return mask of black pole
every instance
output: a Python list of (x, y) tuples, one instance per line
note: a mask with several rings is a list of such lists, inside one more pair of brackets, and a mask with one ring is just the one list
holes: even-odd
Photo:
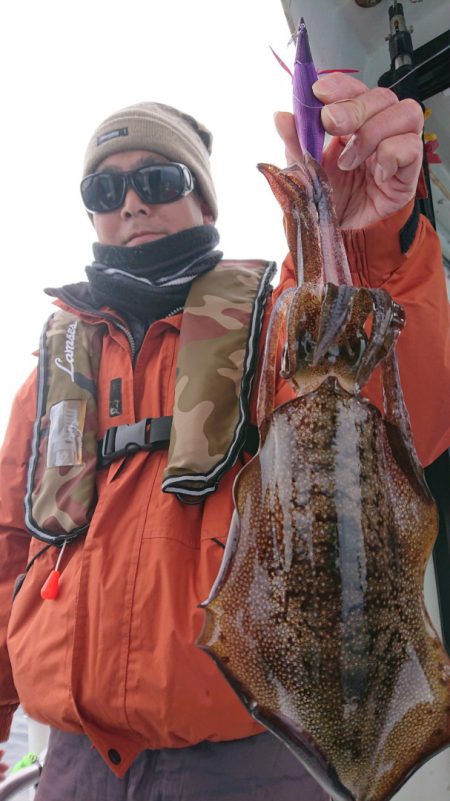
[[(424, 108), (418, 85), (416, 73), (413, 69), (414, 65), (414, 50), (410, 31), (407, 27), (402, 4), (396, 1), (389, 9), (390, 32), (388, 36), (389, 50), (391, 61), (390, 70), (382, 75), (378, 81), (379, 86), (391, 87), (400, 99), (411, 98), (415, 99)], [(427, 189), (428, 197), (419, 200), (419, 211), (426, 216), (436, 228), (428, 164), (425, 151), (425, 144), (423, 140), (423, 171)]]

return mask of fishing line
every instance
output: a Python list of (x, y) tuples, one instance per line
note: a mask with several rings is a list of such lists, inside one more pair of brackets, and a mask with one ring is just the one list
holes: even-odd
[(450, 45), (447, 45), (439, 51), (418, 64), (410, 70), (403, 76), (396, 81), (396, 82), (392, 84), (387, 88), (391, 89), (396, 86), (424, 65), (439, 56), (443, 53), (450, 49)]
[[(294, 99), (298, 101), (300, 105), (306, 108), (315, 110), (317, 109), (321, 109), (323, 108), (323, 104), (319, 105), (315, 105), (313, 106), (305, 103), (293, 93), (293, 95)], [(338, 102), (345, 102), (343, 101), (335, 101)]]

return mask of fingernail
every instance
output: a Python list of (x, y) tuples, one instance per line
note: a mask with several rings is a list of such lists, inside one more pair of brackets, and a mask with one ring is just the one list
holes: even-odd
[(333, 74), (328, 74), (319, 76), (318, 80), (314, 83), (312, 87), (314, 94), (327, 94), (331, 90), (332, 90), (339, 85), (339, 77)]
[(326, 113), (334, 126), (340, 127), (343, 126), (347, 119), (346, 111), (333, 104), (333, 107), (327, 106), (325, 108)]
[(355, 145), (356, 137), (354, 134), (347, 143), (338, 160), (338, 165), (341, 169), (348, 170), (352, 169), (357, 163), (359, 158), (357, 149)]
[(386, 181), (387, 177), (387, 174), (384, 168), (378, 163), (377, 163), (374, 170), (374, 179), (375, 181), (378, 185)]

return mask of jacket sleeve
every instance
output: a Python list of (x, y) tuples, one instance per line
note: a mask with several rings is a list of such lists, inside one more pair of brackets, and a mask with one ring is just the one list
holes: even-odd
[(34, 373), (26, 382), (16, 396), (0, 457), (0, 742), (8, 739), (13, 714), (19, 703), (12, 676), (6, 641), (6, 635), (12, 602), (12, 594), (16, 578), (26, 567), (30, 542), (30, 534), (25, 530), (24, 513), (24, 501), (28, 461), (31, 447), (31, 437), (36, 405), (36, 378)]
[[(406, 404), (410, 417), (416, 450), (423, 466), (430, 464), (450, 445), (450, 324), (449, 307), (439, 239), (428, 220), (420, 215), (415, 235), (411, 223), (414, 218), (414, 200), (395, 214), (364, 229), (342, 231), (354, 285), (385, 289), (403, 307), (406, 317), (405, 327), (399, 338), (397, 348), (401, 381)], [(286, 289), (295, 285), (292, 257), (288, 256), (283, 265), (280, 283), (274, 293), (274, 300)], [(364, 392), (378, 408), (383, 409), (381, 386), (375, 375), (369, 380)], [(279, 381), (277, 387), (277, 402), (281, 403), (293, 395), (286, 382)]]
[[(397, 348), (400, 376), (405, 402), (410, 416), (416, 451), (423, 466), (430, 464), (450, 445), (450, 323), (449, 306), (440, 243), (437, 235), (427, 218), (420, 216), (414, 238), (407, 249), (405, 242), (405, 233), (414, 217), (414, 201), (390, 217), (364, 229), (356, 231), (344, 231), (343, 234), (354, 282), (358, 285), (384, 288), (403, 307), (406, 319), (405, 326), (399, 338)], [(382, 408), (381, 383), (374, 378), (367, 385), (367, 394), (377, 407)]]

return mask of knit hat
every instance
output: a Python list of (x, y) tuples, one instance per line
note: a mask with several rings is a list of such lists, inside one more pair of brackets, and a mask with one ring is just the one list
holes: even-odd
[(122, 109), (109, 116), (95, 131), (87, 147), (84, 163), (83, 178), (94, 172), (102, 160), (113, 154), (128, 150), (143, 149), (158, 153), (172, 161), (181, 162), (191, 170), (196, 180), (201, 196), (205, 200), (212, 215), (215, 220), (218, 212), (215, 191), (211, 173), (209, 156), (212, 148), (212, 135), (207, 128), (190, 116), (170, 106), (154, 102), (143, 102)]

